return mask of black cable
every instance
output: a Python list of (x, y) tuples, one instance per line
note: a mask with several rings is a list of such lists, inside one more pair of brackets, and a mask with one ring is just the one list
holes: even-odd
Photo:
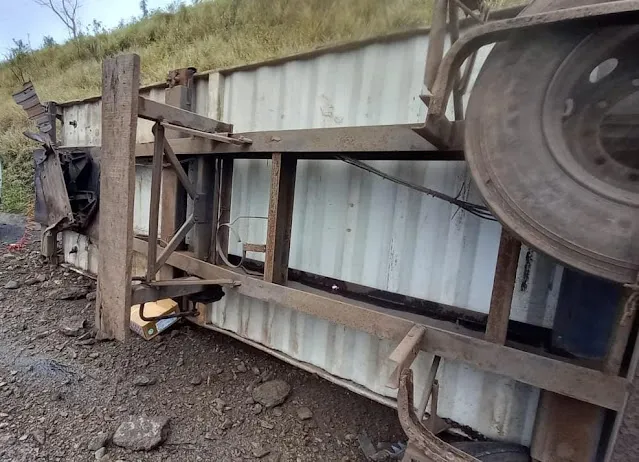
[(385, 173), (361, 161), (345, 156), (337, 156), (338, 159), (342, 161), (391, 181), (404, 186), (445, 201), (457, 206), (462, 209), (477, 217), (491, 221), (497, 221), (487, 207), (461, 200), (456, 198), (420, 185), (417, 185)]

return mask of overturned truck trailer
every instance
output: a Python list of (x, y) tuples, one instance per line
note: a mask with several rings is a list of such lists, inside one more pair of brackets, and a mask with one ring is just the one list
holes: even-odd
[[(130, 55), (104, 61), (103, 96), (60, 104), (40, 104), (31, 86), (16, 97), (38, 123), (42, 133), (31, 135), (45, 146), (36, 152), (36, 177), (42, 222), (47, 225), (44, 251), (53, 257), (57, 234), (67, 263), (99, 276), (96, 325), (106, 334), (123, 340), (128, 335), (130, 306), (147, 302), (169, 296), (182, 300), (180, 315), (208, 329), (224, 333), (374, 400), (397, 408), (410, 442), (405, 460), (477, 460), (433, 436), (451, 424), (467, 426), (489, 439), (527, 446), (534, 461), (632, 460), (636, 447), (622, 437), (614, 454), (616, 436), (638, 427), (636, 422), (623, 422), (636, 367), (634, 287), (623, 288), (620, 277), (608, 277), (561, 256), (552, 256), (597, 276), (577, 271), (520, 242), (517, 225), (503, 229), (484, 202), (464, 158), (463, 119), (467, 96), (493, 46), (519, 28), (542, 28), (568, 20), (577, 24), (594, 16), (604, 25), (632, 22), (637, 2), (614, 2), (543, 14), (545, 8), (529, 10), (528, 16), (489, 22), (486, 7), (480, 2), (437, 2), (433, 30), (421, 29), (234, 68), (198, 73), (192, 68), (173, 71), (165, 83), (139, 88), (139, 58)], [(454, 44), (442, 61), (447, 30)], [(431, 70), (440, 68), (456, 77), (447, 80)], [(482, 23), (464, 36), (468, 22)], [(428, 49), (428, 68), (424, 80), (424, 58)], [(457, 23), (459, 12), (471, 19)], [(546, 250), (537, 240), (523, 240)], [(499, 11), (492, 19), (509, 17)]]

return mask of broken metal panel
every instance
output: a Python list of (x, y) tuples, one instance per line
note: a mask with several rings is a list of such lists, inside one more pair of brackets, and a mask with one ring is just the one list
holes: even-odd
[(101, 128), (101, 103), (98, 101), (80, 105), (66, 106), (62, 108), (62, 121), (60, 137), (60, 144), (68, 146), (101, 146), (101, 138), (100, 134)]
[(60, 159), (56, 151), (42, 148), (35, 151), (34, 156), (36, 164), (40, 164), (38, 172), (47, 212), (47, 225), (51, 226), (56, 225), (60, 225), (73, 223), (73, 214), (61, 165)]
[(49, 114), (47, 105), (41, 104), (32, 82), (27, 82), (23, 84), (23, 89), (13, 95), (13, 98), (16, 103), (22, 107), (27, 114), (28, 118), (34, 122), (41, 133), (46, 134), (55, 130), (55, 127), (53, 123), (54, 118)]
[(98, 251), (97, 244), (89, 237), (78, 233), (74, 231), (62, 231), (62, 246), (64, 254), (63, 261), (75, 267), (95, 275), (98, 271)]

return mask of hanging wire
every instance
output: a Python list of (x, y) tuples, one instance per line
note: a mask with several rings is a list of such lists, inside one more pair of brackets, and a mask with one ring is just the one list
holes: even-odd
[(337, 156), (338, 159), (344, 162), (379, 176), (385, 179), (415, 190), (455, 205), (473, 215), (486, 220), (493, 221), (497, 221), (493, 216), (489, 209), (485, 206), (471, 203), (448, 195), (423, 186), (412, 183), (388, 174), (358, 160), (349, 157), (341, 156)]
[[(245, 243), (241, 239), (240, 235), (233, 227), (236, 222), (241, 219), (257, 219), (268, 220), (268, 217), (258, 216), (239, 216), (230, 222), (217, 224), (215, 239), (217, 253), (223, 262), (229, 267), (239, 269), (243, 271), (247, 274), (258, 275), (262, 274), (247, 270), (243, 265), (246, 255)], [(218, 234), (221, 228), (228, 228), (230, 235), (233, 235), (242, 246), (242, 253), (238, 264), (232, 264), (228, 259), (220, 245), (220, 241)]]

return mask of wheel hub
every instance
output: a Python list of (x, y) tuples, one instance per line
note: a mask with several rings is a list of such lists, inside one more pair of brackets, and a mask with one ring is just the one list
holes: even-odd
[(639, 63), (634, 52), (639, 46), (639, 29), (623, 27), (607, 29), (586, 38), (569, 56), (558, 69), (547, 90), (543, 113), (544, 133), (551, 152), (556, 161), (574, 180), (595, 193), (631, 205), (639, 205), (639, 147), (636, 143), (639, 139)]
[[(484, 64), (471, 93), (465, 121), (465, 155), (476, 185), (487, 204), (500, 221), (524, 242), (568, 265), (607, 279), (625, 283), (635, 282), (639, 268), (639, 73), (639, 60), (635, 57), (639, 44), (639, 26), (593, 28), (561, 25), (543, 30), (514, 33), (509, 40), (496, 45)], [(582, 0), (536, 0), (526, 11), (532, 13), (575, 6)]]

